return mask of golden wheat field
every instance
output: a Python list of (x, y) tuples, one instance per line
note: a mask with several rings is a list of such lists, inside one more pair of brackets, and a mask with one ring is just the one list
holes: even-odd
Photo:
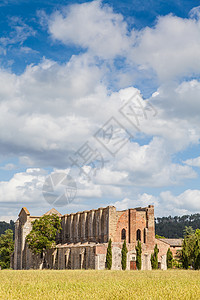
[(19, 299), (107, 299), (188, 299), (200, 299), (200, 271), (183, 270), (155, 271), (106, 271), (84, 270), (32, 270), (24, 271), (2, 270), (0, 273), (0, 299), (6, 300)]

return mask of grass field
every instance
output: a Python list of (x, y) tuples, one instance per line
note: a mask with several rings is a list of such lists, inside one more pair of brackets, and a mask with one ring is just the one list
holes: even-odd
[(2, 270), (0, 273), (0, 300), (25, 299), (112, 299), (196, 299), (200, 299), (200, 271), (168, 270), (170, 271), (111, 271), (79, 270), (36, 270), (24, 271)]

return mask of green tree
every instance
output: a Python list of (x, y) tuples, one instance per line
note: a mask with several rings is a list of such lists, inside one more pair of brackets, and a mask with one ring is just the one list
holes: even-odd
[(50, 249), (56, 245), (56, 236), (61, 230), (61, 224), (60, 219), (57, 215), (53, 214), (51, 215), (45, 215), (39, 219), (36, 219), (36, 220), (32, 222), (32, 228), (31, 232), (27, 235), (26, 240), (30, 249), (32, 250), (34, 254), (41, 254), (43, 258), (43, 266), (45, 263), (45, 258), (47, 249)]
[(185, 229), (183, 231), (184, 235), (184, 239), (186, 237), (188, 237), (194, 234), (195, 233), (194, 229), (190, 226), (185, 226)]
[(138, 270), (141, 270), (142, 259), (141, 258), (142, 251), (141, 242), (138, 240), (137, 246), (135, 247), (136, 251), (136, 265)]
[(170, 251), (170, 247), (167, 252), (166, 263), (167, 261), (167, 268), (172, 268), (173, 262), (173, 255), (171, 249)]
[(195, 244), (194, 247), (194, 268), (195, 270), (199, 270), (200, 268), (200, 251), (199, 240), (197, 239)]
[(11, 229), (7, 229), (4, 234), (1, 234), (0, 239), (0, 267), (3, 269), (10, 268), (10, 262), (11, 254), (13, 253), (14, 249), (13, 232)]
[(151, 254), (151, 261), (152, 269), (158, 269), (158, 255), (159, 249), (158, 251), (157, 243), (154, 248), (154, 252), (155, 253)]
[(112, 266), (112, 242), (110, 238), (108, 245), (106, 257), (106, 265), (108, 270), (111, 270)]
[(188, 247), (186, 239), (184, 237), (182, 248), (181, 255), (181, 259), (182, 265), (184, 269), (188, 269), (189, 265), (189, 260)]
[(196, 229), (195, 231), (195, 235), (197, 240), (200, 241), (200, 229)]
[(122, 257), (121, 262), (122, 266), (122, 270), (126, 270), (127, 260), (127, 253), (128, 251), (126, 245), (126, 241), (125, 239), (123, 244), (122, 251)]
[(199, 251), (200, 237), (200, 230), (198, 229), (197, 228), (195, 232), (191, 227), (187, 227), (186, 225), (184, 232), (184, 238), (182, 247), (181, 256), (182, 267), (186, 269), (188, 269), (190, 265), (191, 266), (195, 269), (199, 269), (199, 262), (198, 262), (200, 258), (199, 255), (200, 249)]
[(167, 239), (163, 236), (161, 236), (157, 234), (155, 236), (156, 239)]
[(7, 229), (11, 229), (13, 231), (13, 235), (14, 233), (15, 228), (14, 221), (10, 220), (10, 223), (8, 223), (4, 221), (0, 221), (0, 235), (3, 234), (4, 234)]

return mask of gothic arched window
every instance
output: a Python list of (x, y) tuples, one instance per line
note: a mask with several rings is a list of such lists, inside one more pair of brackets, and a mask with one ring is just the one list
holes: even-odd
[(141, 230), (139, 228), (136, 233), (136, 240), (137, 240), (141, 241)]
[(126, 230), (124, 229), (122, 229), (121, 235), (121, 239), (124, 240), (126, 239)]

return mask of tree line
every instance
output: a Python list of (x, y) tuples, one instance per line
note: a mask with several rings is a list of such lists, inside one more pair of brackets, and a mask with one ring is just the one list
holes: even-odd
[(11, 229), (13, 232), (14, 234), (15, 226), (14, 221), (12, 220), (10, 220), (10, 223), (8, 223), (4, 221), (0, 221), (0, 235), (5, 233), (6, 230)]
[(166, 237), (167, 238), (183, 238), (184, 236), (184, 231), (185, 227), (191, 227), (195, 230), (199, 228), (200, 228), (200, 214), (196, 212), (196, 214), (177, 216), (171, 217), (173, 216), (163, 217), (159, 217), (155, 218), (155, 231), (157, 235)]

